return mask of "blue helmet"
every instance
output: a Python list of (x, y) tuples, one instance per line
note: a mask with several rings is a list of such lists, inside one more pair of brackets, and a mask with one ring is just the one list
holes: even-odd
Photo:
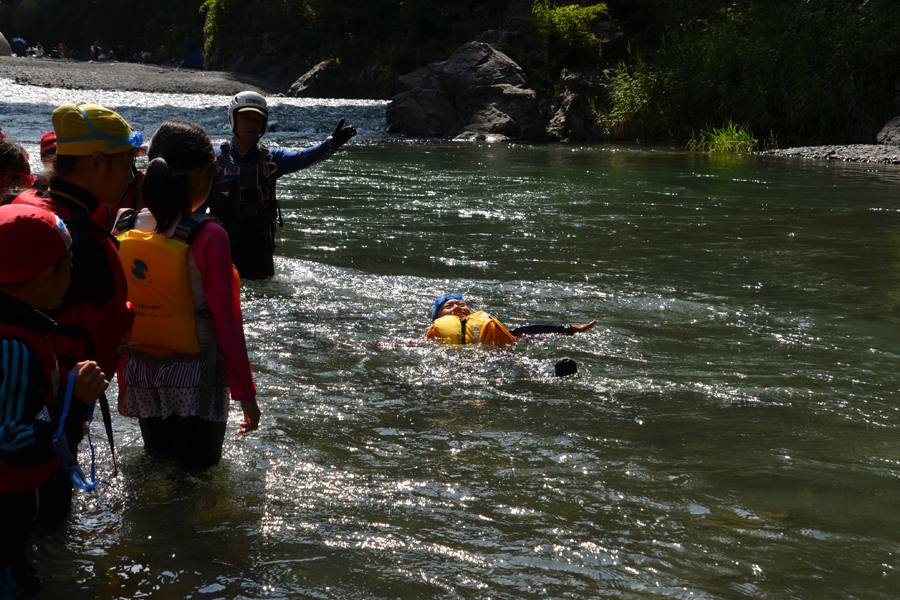
[(451, 299), (456, 299), (464, 301), (463, 295), (456, 293), (448, 293), (450, 294), (445, 294), (436, 299), (432, 307), (431, 312), (431, 318), (434, 322), (441, 307), (447, 300)]

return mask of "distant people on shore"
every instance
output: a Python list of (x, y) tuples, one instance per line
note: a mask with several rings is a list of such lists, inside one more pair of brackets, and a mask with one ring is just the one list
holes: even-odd
[(15, 37), (9, 41), (10, 47), (14, 55), (20, 57), (26, 57), (28, 47), (27, 43), (23, 38), (19, 37)]
[(234, 96), (228, 106), (228, 116), (233, 136), (230, 143), (226, 143), (216, 150), (221, 169), (217, 176), (207, 202), (210, 213), (220, 221), (228, 233), (232, 258), (242, 279), (260, 279), (273, 276), (276, 224), (283, 226), (276, 193), (276, 185), (278, 177), (298, 171), (330, 157), (344, 144), (356, 135), (356, 129), (341, 120), (332, 134), (319, 144), (300, 151), (266, 148), (258, 143), (266, 131), (269, 115), (266, 99), (256, 92), (246, 91)]
[(44, 51), (43, 47), (40, 42), (37, 42), (34, 47), (34, 57), (37, 58), (42, 58), (44, 55)]
[(98, 41), (95, 41), (90, 48), (91, 61), (92, 60), (96, 61), (100, 60), (100, 56), (103, 54), (102, 49)]

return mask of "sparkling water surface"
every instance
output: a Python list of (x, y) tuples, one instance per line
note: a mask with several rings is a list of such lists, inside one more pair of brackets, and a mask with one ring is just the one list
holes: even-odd
[[(286, 130), (263, 138), (274, 146), (300, 149), (320, 140), (345, 116), (361, 134), (332, 160), (279, 180), (284, 218), (274, 280), (246, 283), (242, 293), (247, 338), (263, 415), (260, 431), (238, 436), (239, 410), (233, 410), (222, 464), (198, 476), (145, 458), (136, 421), (114, 416), (121, 475), (94, 495), (79, 494), (66, 531), (36, 535), (33, 557), (49, 598), (733, 598), (895, 598), (900, 547), (900, 476), (898, 342), (900, 338), (900, 170), (894, 167), (691, 154), (666, 146), (456, 144), (401, 140), (385, 134), (383, 102), (273, 98), (273, 118)], [(116, 109), (148, 137), (166, 117), (201, 123), (218, 143), (229, 136), (224, 97), (98, 92), (35, 88), (0, 79), (2, 126), (32, 153), (32, 167), (39, 171), (38, 141), (58, 103), (96, 102)], [(572, 338), (551, 337), (501, 350), (447, 347), (421, 341), (431, 300), (453, 290), (510, 325), (599, 321), (595, 329)], [(99, 471), (108, 476), (112, 465), (102, 426), (93, 424)], [(566, 355), (579, 362), (580, 374), (562, 381), (551, 376), (553, 363)]]

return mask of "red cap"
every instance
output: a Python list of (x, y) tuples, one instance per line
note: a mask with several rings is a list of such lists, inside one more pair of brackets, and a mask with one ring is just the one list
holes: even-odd
[(40, 145), (40, 155), (43, 156), (52, 152), (56, 152), (57, 147), (56, 142), (56, 135), (54, 131), (48, 131), (42, 135)]
[(18, 283), (35, 277), (61, 260), (71, 247), (72, 240), (65, 225), (57, 215), (36, 207), (25, 205), (12, 204), (0, 207), (0, 284)]

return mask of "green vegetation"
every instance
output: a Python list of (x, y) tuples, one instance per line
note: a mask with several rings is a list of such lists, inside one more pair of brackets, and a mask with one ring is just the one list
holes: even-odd
[(760, 0), (753, 2), (727, 2), (676, 0), (667, 3), (645, 0), (638, 3), (657, 8), (658, 19), (646, 25), (641, 43), (654, 68), (670, 77), (671, 84), (658, 89), (657, 103), (665, 108), (671, 138), (682, 139), (703, 123), (732, 121), (745, 124), (752, 131), (772, 131), (787, 144), (819, 142), (871, 142), (882, 125), (895, 114), (895, 84), (900, 78), (900, 1), (887, 0)]
[(532, 8), (535, 24), (539, 33), (555, 40), (564, 48), (571, 52), (596, 59), (601, 58), (602, 48), (601, 42), (590, 26), (602, 16), (609, 17), (606, 4), (599, 4), (583, 7), (576, 5), (569, 5), (557, 7), (552, 6), (548, 0), (537, 0)]
[(597, 121), (612, 139), (648, 139), (668, 134), (667, 113), (659, 101), (667, 96), (666, 86), (671, 84), (669, 74), (660, 72), (649, 67), (640, 57), (636, 55), (630, 68), (623, 60), (619, 63), (616, 76), (607, 75), (610, 87), (608, 100), (609, 110), (597, 110), (595, 116)]
[[(687, 147), (690, 151), (717, 153), (733, 153), (752, 152), (757, 150), (759, 146), (758, 140), (754, 136), (746, 124), (738, 125), (729, 120), (728, 124), (721, 128), (703, 129), (698, 135), (693, 135)], [(773, 136), (768, 143), (769, 146), (775, 145)]]

